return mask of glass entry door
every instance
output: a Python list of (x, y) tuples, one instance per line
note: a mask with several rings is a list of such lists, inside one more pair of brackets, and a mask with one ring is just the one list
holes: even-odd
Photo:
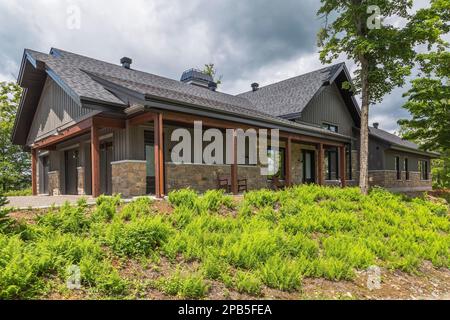
[(315, 151), (311, 150), (304, 150), (302, 151), (303, 157), (303, 162), (302, 160), (303, 166), (303, 183), (315, 183)]
[(153, 131), (145, 131), (144, 134), (145, 151), (146, 169), (146, 194), (155, 194), (155, 166), (154, 143), (154, 135)]

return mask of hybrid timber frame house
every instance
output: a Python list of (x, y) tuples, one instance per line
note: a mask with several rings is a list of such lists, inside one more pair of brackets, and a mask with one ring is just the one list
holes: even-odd
[[(229, 177), (229, 190), (234, 193), (240, 192), (238, 181), (245, 179), (247, 190), (271, 187), (273, 179), (260, 175), (260, 165), (238, 164), (171, 163), (170, 154), (174, 143), (170, 138), (172, 131), (181, 127), (192, 130), (194, 121), (202, 121), (204, 128), (233, 129), (263, 128), (280, 130), (280, 150), (281, 168), (278, 178), (285, 186), (304, 183), (314, 183), (346, 186), (358, 184), (358, 175), (360, 110), (351, 92), (343, 89), (342, 82), (351, 80), (345, 64), (338, 64), (263, 87), (254, 82), (249, 91), (235, 96), (216, 91), (216, 85), (211, 77), (193, 69), (184, 72), (179, 81), (131, 69), (131, 59), (123, 57), (119, 66), (54, 48), (47, 54), (25, 49), (18, 79), (19, 85), (24, 89), (13, 133), (13, 142), (32, 152), (32, 183), (33, 195), (83, 194), (94, 195), (120, 193), (126, 197), (153, 194), (160, 197), (175, 189), (189, 187), (199, 191), (218, 188), (218, 177)], [(427, 190), (431, 188), (430, 160), (437, 154), (422, 151), (414, 144), (382, 130), (376, 125), (370, 128), (369, 176), (371, 184), (401, 191)], [(237, 146), (233, 138), (233, 150)]]

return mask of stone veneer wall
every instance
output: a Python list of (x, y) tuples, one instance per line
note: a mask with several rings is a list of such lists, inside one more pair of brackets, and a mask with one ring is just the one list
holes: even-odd
[(60, 178), (59, 171), (50, 171), (48, 174), (48, 183), (49, 195), (53, 196), (60, 195), (61, 195), (61, 191)]
[(378, 171), (369, 171), (369, 182), (370, 186), (380, 186), (389, 189), (393, 191), (423, 191), (432, 189), (432, 184), (431, 175), (429, 180), (421, 180), (420, 176), (420, 172), (409, 171), (409, 180), (406, 180), (406, 172), (402, 171), (401, 174), (401, 180), (398, 180), (396, 171), (390, 170), (380, 170)]
[(247, 179), (247, 190), (255, 190), (259, 189), (268, 188), (268, 181), (267, 176), (261, 174), (261, 166), (252, 165), (238, 165), (238, 179)]
[(302, 162), (302, 156), (301, 145), (297, 143), (292, 143), (291, 148), (291, 178), (292, 184), (301, 184), (302, 182), (303, 177)]
[(230, 176), (231, 172), (230, 165), (216, 165), (194, 164), (180, 164), (168, 162), (167, 161), (166, 166), (165, 175), (167, 192), (177, 189), (187, 188), (189, 187), (197, 191), (202, 192), (212, 189), (217, 189), (217, 176)]
[(140, 196), (146, 194), (146, 162), (137, 160), (124, 160), (122, 161), (111, 162), (112, 170), (112, 192), (115, 194), (121, 194), (125, 197)]
[(78, 195), (84, 195), (86, 194), (85, 189), (85, 172), (84, 167), (77, 167), (77, 187)]

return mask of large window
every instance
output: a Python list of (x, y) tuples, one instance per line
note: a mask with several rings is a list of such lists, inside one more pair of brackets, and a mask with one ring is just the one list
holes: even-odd
[(428, 180), (428, 161), (424, 160), (420, 160), (419, 163), (419, 169), (420, 175), (422, 180)]
[(400, 158), (401, 157), (397, 156), (395, 158), (395, 164), (396, 176), (397, 180), (401, 180), (401, 173), (400, 162)]
[(338, 180), (339, 175), (338, 168), (338, 155), (337, 148), (330, 148), (325, 151), (325, 161), (326, 179), (329, 180)]
[(281, 179), (282, 180), (284, 180), (285, 176), (285, 148), (280, 147), (278, 151), (274, 150), (272, 150), (269, 146), (268, 155), (268, 166), (269, 176), (275, 176)]
[(408, 158), (404, 158), (404, 167), (405, 175), (405, 179), (408, 180), (410, 179), (409, 171), (409, 167)]
[(323, 128), (333, 132), (338, 132), (338, 126), (331, 124), (327, 123), (323, 123)]

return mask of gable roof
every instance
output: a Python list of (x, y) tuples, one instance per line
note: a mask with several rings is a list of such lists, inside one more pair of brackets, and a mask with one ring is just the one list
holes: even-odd
[[(171, 79), (109, 63), (58, 49), (52, 48), (49, 54), (26, 49), (24, 53), (24, 57), (18, 82), (25, 87), (23, 77), (27, 72), (24, 67), (31, 65), (35, 67), (39, 65), (42, 73), (46, 76), (50, 76), (57, 83), (79, 104), (95, 102), (125, 109), (128, 105), (128, 100), (119, 94), (115, 94), (109, 85), (114, 85), (131, 91), (141, 96), (144, 100), (153, 98), (164, 99), (177, 103), (197, 106), (230, 114), (241, 119), (248, 118), (271, 123), (275, 126), (286, 127), (332, 136), (338, 139), (343, 139), (343, 135), (332, 133), (319, 127), (296, 123), (280, 118), (275, 115), (263, 111), (255, 103), (242, 96), (236, 96), (202, 88)], [(34, 116), (36, 101), (28, 101), (22, 96), (23, 102), (16, 120), (13, 141), (18, 144), (24, 144), (29, 127), (23, 124), (30, 123), (30, 119)], [(33, 89), (33, 93), (37, 94), (38, 89)], [(330, 67), (334, 69), (343, 64)], [(332, 79), (330, 74), (328, 80)], [(24, 108), (26, 112), (22, 112)]]
[(372, 136), (387, 142), (391, 145), (391, 148), (396, 149), (400, 149), (405, 151), (409, 151), (413, 153), (418, 153), (427, 155), (433, 157), (439, 156), (439, 154), (434, 152), (429, 152), (421, 150), (419, 145), (407, 140), (403, 139), (400, 137), (378, 128), (369, 127), (369, 134)]
[[(251, 101), (258, 110), (275, 116), (286, 117), (299, 114), (303, 110), (322, 87), (331, 83), (336, 80), (341, 73), (345, 74), (347, 81), (351, 81), (350, 77), (344, 63), (339, 63), (327, 67), (272, 84), (260, 88), (256, 91), (250, 91), (237, 95)], [(359, 108), (355, 101), (350, 101), (355, 104), (355, 109), (349, 111), (359, 113)]]

